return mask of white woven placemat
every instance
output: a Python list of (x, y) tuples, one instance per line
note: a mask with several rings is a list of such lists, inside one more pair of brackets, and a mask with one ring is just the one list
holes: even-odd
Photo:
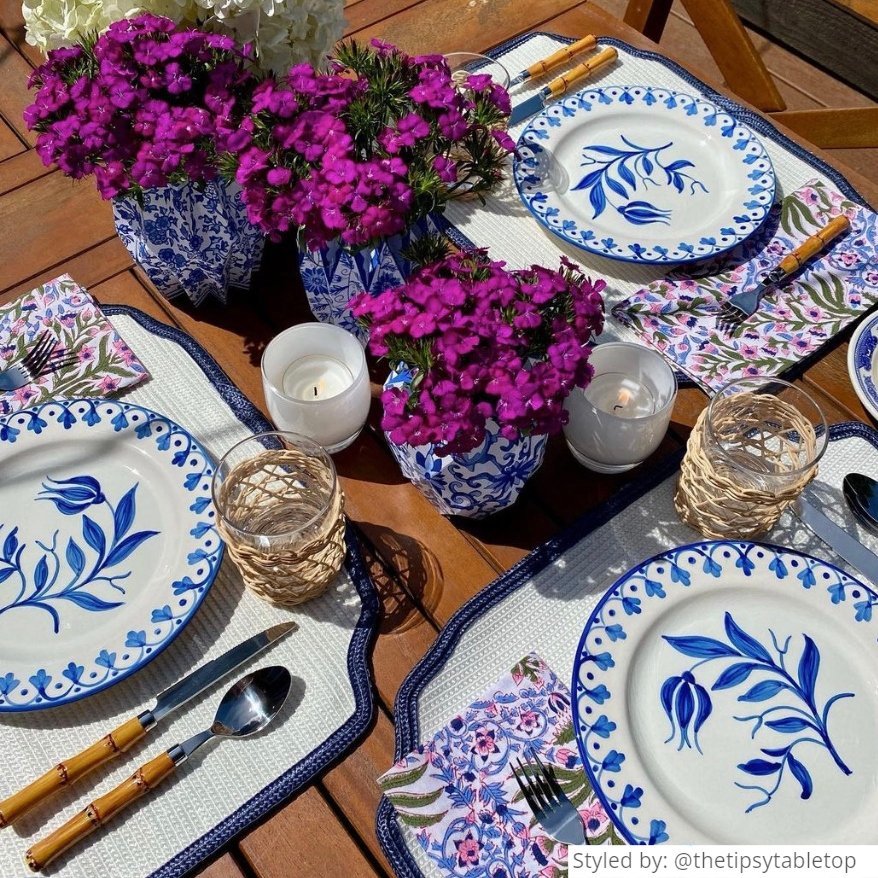
[[(702, 539), (699, 534), (679, 522), (673, 506), (673, 496), (677, 471), (563, 552), (531, 577), (526, 568), (539, 565), (539, 557), (529, 556), (521, 564), (482, 591), (460, 614), (479, 606), (504, 579), (526, 577), (525, 583), (479, 615), (467, 627), (455, 645), (443, 644), (443, 633), (423, 661), (442, 668), (424, 685), (409, 716), (417, 716), (418, 740), (427, 740), (529, 651), (539, 653), (569, 686), (574, 656), (584, 626), (597, 600), (621, 573), (643, 560), (669, 548)], [(878, 539), (862, 529), (847, 511), (841, 492), (841, 481), (847, 472), (878, 473), (878, 433), (860, 425), (851, 429), (834, 427), (836, 432), (853, 434), (830, 442), (817, 478), (806, 492), (833, 519), (878, 553)], [(799, 522), (790, 512), (764, 540), (816, 555), (860, 576)], [(400, 827), (408, 849), (425, 877), (440, 874), (424, 855), (408, 828)], [(397, 726), (410, 696), (405, 681), (397, 701)], [(412, 673), (412, 679), (422, 673), (420, 664)], [(445, 630), (456, 627), (454, 619)], [(868, 433), (876, 444), (864, 437)]]
[[(478, 247), (489, 247), (492, 258), (503, 260), (513, 269), (534, 264), (557, 268), (562, 254), (583, 266), (591, 276), (606, 279), (608, 286), (605, 295), (607, 319), (602, 341), (621, 339), (632, 341), (638, 336), (609, 315), (612, 307), (644, 286), (664, 276), (668, 266), (639, 265), (607, 259), (569, 245), (544, 229), (522, 203), (510, 174), (497, 191), (487, 196), (485, 207), (477, 201), (452, 201), (443, 216), (452, 226)], [(673, 89), (687, 94), (702, 93), (698, 87), (663, 64), (615, 40), (598, 41), (599, 48), (609, 44), (617, 47), (619, 60), (585, 82), (583, 88), (607, 85), (648, 85)], [(810, 163), (819, 161), (812, 155), (807, 161), (770, 137), (760, 136), (771, 158), (777, 179), (777, 201), (811, 180), (818, 178), (837, 188), (834, 171), (828, 175)], [(513, 75), (567, 43), (545, 34), (533, 34), (507, 51), (493, 53)], [(527, 88), (519, 86), (511, 91), (513, 105), (537, 92), (548, 80), (542, 78)], [(527, 124), (528, 119), (509, 131), (516, 140)], [(575, 57), (568, 67), (581, 62), (583, 57)], [(566, 68), (559, 68), (550, 75), (557, 75)]]
[[(211, 725), (216, 705), (229, 685), (249, 670), (272, 664), (286, 665), (294, 677), (294, 690), (283, 712), (269, 729), (254, 738), (207, 745), (160, 787), (49, 869), (60, 878), (135, 878), (161, 869), (161, 875), (179, 875), (205, 857), (336, 756), (365, 728), (372, 711), (364, 627), (375, 613), (371, 598), (366, 615), (352, 575), (346, 569), (325, 595), (293, 611), (277, 609), (246, 592), (234, 566), (226, 556), (210, 592), (191, 623), (165, 651), (139, 673), (104, 692), (65, 707), (25, 714), (0, 714), (0, 797), (5, 797), (61, 760), (73, 755), (148, 706), (157, 693), (188, 672), (255, 633), (284, 620), (295, 619), (301, 628), (191, 703), (166, 718), (133, 749), (2, 832), (0, 875), (5, 878), (29, 874), (21, 856), (29, 845), (135, 771), (136, 767), (174, 744)], [(117, 313), (110, 319), (153, 376), (151, 381), (127, 394), (126, 400), (167, 414), (189, 430), (216, 457), (251, 433), (196, 363), (176, 341), (152, 333), (131, 316)], [(331, 737), (330, 745), (312, 754)]]

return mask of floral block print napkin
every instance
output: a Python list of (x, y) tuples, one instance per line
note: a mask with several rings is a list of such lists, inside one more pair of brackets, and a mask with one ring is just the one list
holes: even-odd
[[(815, 351), (878, 301), (878, 215), (815, 179), (774, 206), (763, 229), (728, 253), (701, 264), (695, 273), (691, 267), (671, 273), (615, 306), (613, 316), (639, 333), (647, 343), (661, 352), (678, 368), (710, 391), (739, 377), (774, 376)], [(731, 337), (715, 327), (720, 303), (735, 293), (758, 284), (763, 274), (776, 266), (781, 258), (833, 218), (843, 213), (850, 219), (852, 229), (763, 300), (759, 310)]]
[(584, 819), (591, 844), (624, 844), (584, 776), (574, 737), (569, 692), (542, 659), (531, 653), (427, 742), (401, 760), (378, 781), (404, 824), (412, 828), (420, 845), (441, 874), (458, 878), (562, 878), (567, 875), (567, 846), (550, 839), (535, 820), (513, 776), (512, 765), (530, 749), (555, 768), (556, 776)]
[(0, 308), (0, 370), (20, 360), (42, 332), (49, 331), (57, 341), (56, 349), (73, 358), (73, 363), (15, 391), (0, 392), (0, 415), (12, 413), (55, 397), (87, 397), (106, 396), (142, 382), (149, 377), (147, 371), (101, 311), (90, 295), (67, 275), (63, 275)]

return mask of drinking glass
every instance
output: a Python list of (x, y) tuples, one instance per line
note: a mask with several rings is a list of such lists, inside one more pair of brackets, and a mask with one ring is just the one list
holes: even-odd
[(510, 79), (510, 74), (502, 63), (488, 56), (476, 53), (466, 52), (452, 52), (444, 56), (448, 64), (455, 82), (461, 81), (468, 75), (480, 75), (485, 74), (490, 75), (493, 81), (505, 89), (509, 89)]
[(343, 496), (332, 460), (324, 448), (306, 437), (294, 433), (270, 432), (250, 437), (232, 447), (217, 466), (212, 485), (213, 498), (218, 516), (217, 526), (247, 586), (260, 596), (285, 605), (297, 604), (321, 594), (338, 573), (345, 557)]
[(818, 463), (827, 446), (827, 424), (818, 404), (806, 391), (788, 382), (773, 378), (738, 379), (719, 389), (699, 419), (689, 439), (674, 502), (682, 519), (706, 536), (748, 538), (764, 534), (774, 526), (782, 513), (793, 502), (816, 474)]

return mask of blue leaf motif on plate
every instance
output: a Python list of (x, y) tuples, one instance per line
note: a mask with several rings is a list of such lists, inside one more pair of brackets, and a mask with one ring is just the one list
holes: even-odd
[[(830, 697), (820, 710), (817, 705), (816, 688), (820, 665), (820, 652), (812, 637), (803, 633), (803, 647), (794, 677), (787, 667), (792, 636), (781, 643), (770, 628), (771, 649), (747, 632), (726, 611), (723, 625), (729, 643), (708, 637), (694, 636), (677, 637), (664, 635), (663, 639), (679, 653), (700, 660), (681, 674), (668, 677), (659, 690), (659, 701), (673, 728), (666, 743), (679, 736), (679, 748), (694, 745), (701, 753), (696, 734), (710, 713), (710, 698), (694, 677), (695, 670), (712, 661), (734, 658), (738, 660), (723, 669), (711, 687), (713, 691), (731, 689), (744, 683), (754, 674), (765, 675), (737, 697), (737, 702), (762, 705), (784, 695), (785, 701), (765, 707), (755, 714), (733, 718), (740, 722), (752, 722), (751, 739), (763, 728), (780, 735), (796, 735), (795, 740), (780, 747), (763, 747), (760, 752), (771, 759), (758, 757), (736, 764), (739, 770), (754, 778), (774, 778), (773, 784), (735, 782), (741, 789), (758, 792), (761, 796), (746, 808), (746, 813), (769, 803), (780, 787), (787, 769), (801, 787), (801, 798), (809, 798), (813, 790), (813, 780), (806, 766), (792, 751), (801, 744), (816, 744), (827, 752), (844, 775), (853, 773), (842, 759), (829, 736), (828, 721), (830, 709), (837, 700), (854, 697), (854, 692), (840, 692)], [(706, 711), (699, 721), (695, 706)], [(690, 722), (693, 729), (692, 742), (688, 739)], [(799, 701), (795, 706), (788, 702), (790, 697)], [(781, 572), (775, 567), (773, 572), (781, 579)]]
[[(694, 168), (693, 162), (683, 158), (663, 164), (661, 154), (673, 146), (673, 140), (656, 147), (639, 146), (621, 134), (621, 140), (628, 149), (604, 144), (595, 144), (583, 147), (581, 167), (591, 168), (571, 190), (588, 190), (594, 219), (601, 215), (609, 204), (631, 225), (670, 224), (672, 210), (660, 208), (648, 201), (632, 198), (639, 191), (645, 191), (648, 187), (668, 186), (682, 194), (688, 182), (690, 198), (700, 189), (704, 193), (709, 192), (702, 183), (684, 169)], [(605, 189), (622, 200), (617, 203), (611, 200)], [(658, 171), (663, 172), (663, 178), (658, 180), (651, 176)]]
[[(156, 535), (159, 531), (145, 530), (128, 535), (136, 517), (136, 483), (126, 492), (115, 506), (104, 493), (98, 480), (89, 475), (74, 475), (61, 480), (47, 478), (35, 500), (49, 500), (64, 517), (81, 516), (82, 544), (70, 535), (62, 552), (58, 544), (59, 531), (55, 531), (50, 542), (34, 541), (40, 553), (29, 573), (25, 560), (26, 545), (19, 541), (17, 526), (6, 534), (0, 559), (0, 584), (15, 578), (17, 593), (4, 603), (0, 597), (0, 614), (24, 608), (39, 609), (51, 616), (54, 634), (60, 631), (59, 607), (65, 602), (90, 612), (104, 612), (122, 605), (111, 592), (124, 594), (124, 588), (119, 583), (130, 576), (130, 571), (117, 569), (141, 544)], [(98, 522), (102, 518), (108, 519), (106, 527)], [(86, 514), (87, 509), (96, 517)]]

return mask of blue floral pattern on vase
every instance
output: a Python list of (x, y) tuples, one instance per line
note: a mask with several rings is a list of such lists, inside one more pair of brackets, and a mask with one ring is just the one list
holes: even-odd
[[(731, 577), (756, 578), (794, 595), (803, 589), (818, 604), (832, 609), (838, 624), (860, 627), (874, 624), (878, 594), (826, 561), (774, 546), (742, 541), (705, 541), (671, 549), (631, 569), (603, 594), (586, 625), (576, 651), (573, 674), (574, 717), (577, 741), (588, 775), (600, 799), (625, 838), (633, 844), (682, 843), (693, 840), (675, 833), (675, 820), (686, 820), (664, 812), (666, 798), (653, 795), (657, 780), (649, 775), (633, 741), (632, 720), (625, 706), (632, 662), (639, 647), (649, 648), (655, 638), (667, 649), (696, 659), (695, 663), (661, 680), (654, 694), (655, 713), (670, 724), (669, 734), (659, 726), (656, 741), (643, 743), (657, 756), (661, 747), (728, 764), (740, 773), (732, 783), (740, 790), (740, 815), (748, 814), (769, 804), (786, 778), (794, 778), (799, 798), (818, 800), (818, 808), (833, 806), (821, 792), (830, 775), (846, 777), (854, 773), (833, 744), (828, 727), (831, 708), (837, 703), (853, 704), (868, 693), (834, 690), (821, 701), (816, 692), (821, 663), (818, 632), (801, 633), (801, 648), (793, 649), (796, 636), (777, 638), (778, 622), (758, 637), (744, 629), (727, 610), (721, 617), (725, 639), (664, 631), (650, 621), (672, 613), (689, 594), (720, 587)], [(706, 728), (744, 726), (746, 740), (757, 741), (758, 752), (713, 752), (702, 742)], [(755, 711), (718, 711), (713, 692), (728, 697), (738, 686), (737, 703), (758, 706)], [(787, 820), (791, 798), (785, 795), (780, 815)], [(709, 679), (703, 667), (724, 660)], [(865, 632), (867, 642), (875, 644), (874, 632)], [(800, 755), (798, 748), (807, 742), (812, 746)], [(741, 740), (740, 734), (730, 733), (729, 740)], [(656, 661), (662, 651), (650, 653)]]
[(379, 246), (352, 252), (345, 249), (336, 241), (325, 247), (314, 251), (300, 248), (299, 265), (302, 282), (311, 311), (318, 320), (337, 325), (354, 334), (365, 344), (369, 333), (357, 321), (351, 312), (349, 304), (351, 299), (366, 290), (375, 295), (406, 282), (413, 265), (401, 254), (411, 242), (427, 234), (437, 234), (440, 230), (436, 220), (429, 216), (414, 225), (408, 232), (385, 239)]
[(237, 185), (216, 180), (199, 187), (194, 184), (172, 185), (146, 190), (141, 203), (134, 195), (113, 198), (113, 212), (117, 233), (134, 260), (141, 266), (155, 287), (168, 299), (185, 294), (196, 306), (210, 295), (224, 303), (231, 288), (247, 289), (261, 261), (264, 237), (248, 220)]
[[(663, 209), (645, 200), (632, 200), (632, 196), (642, 189), (647, 190), (649, 185), (656, 187), (669, 185), (682, 194), (687, 184), (692, 195), (697, 187), (707, 194), (707, 188), (683, 169), (694, 168), (694, 163), (686, 159), (679, 159), (663, 164), (661, 154), (673, 146), (673, 140), (656, 147), (645, 147), (637, 145), (623, 135), (618, 135), (627, 149), (601, 144), (583, 146), (580, 167), (592, 167), (572, 189), (587, 191), (593, 212), (592, 219), (600, 216), (609, 203), (625, 220), (634, 225), (646, 225), (652, 223), (671, 224), (672, 209)], [(653, 179), (660, 172), (664, 173), (665, 181)], [(620, 199), (619, 203), (613, 203), (611, 192)]]
[[(694, 679), (696, 669), (710, 662), (726, 660), (727, 664), (712, 684), (711, 691), (728, 689), (747, 683), (747, 688), (736, 700), (745, 703), (773, 702), (779, 697), (796, 699), (800, 705), (774, 704), (755, 714), (733, 717), (738, 722), (753, 722), (752, 736), (754, 740), (762, 727), (784, 735), (796, 735), (795, 740), (777, 747), (761, 747), (761, 756), (737, 765), (738, 769), (752, 777), (776, 778), (770, 789), (757, 784), (735, 783), (741, 789), (757, 791), (763, 795), (746, 808), (747, 813), (769, 803), (779, 788), (787, 768), (801, 786), (801, 799), (809, 799), (813, 791), (813, 779), (804, 762), (794, 756), (793, 750), (801, 744), (815, 744), (826, 750), (842, 773), (849, 775), (852, 771), (842, 760), (829, 736), (828, 717), (832, 705), (840, 699), (854, 697), (854, 692), (834, 693), (822, 707), (818, 707), (815, 691), (820, 664), (820, 651), (812, 638), (803, 633), (804, 644), (795, 675), (785, 666), (793, 637), (787, 636), (782, 646), (772, 629), (768, 629), (772, 646), (767, 647), (737, 624), (727, 611), (723, 620), (728, 642), (704, 636), (662, 636), (679, 653), (701, 660), (680, 675), (669, 677), (662, 686), (660, 696), (661, 705), (671, 723), (671, 733), (666, 743), (679, 737), (678, 749), (695, 746), (702, 753), (696, 735), (711, 714), (712, 708), (709, 692)], [(692, 722), (692, 740), (687, 734)]]
[[(119, 583), (131, 576), (131, 570), (119, 567), (142, 543), (157, 535), (157, 530), (142, 530), (129, 533), (136, 518), (136, 492), (139, 483), (135, 483), (115, 505), (103, 494), (99, 481), (88, 475), (75, 475), (59, 481), (48, 478), (36, 500), (50, 500), (62, 515), (81, 516), (82, 542), (69, 535), (62, 556), (56, 529), (50, 542), (36, 541), (39, 557), (26, 569), (23, 563), (28, 544), (18, 541), (18, 527), (14, 527), (5, 534), (0, 552), (0, 585), (11, 579), (17, 588), (14, 598), (6, 602), (0, 596), (0, 615), (24, 608), (40, 609), (51, 616), (55, 635), (60, 631), (62, 605), (67, 602), (89, 612), (109, 611), (123, 604), (118, 598), (125, 595), (125, 587)], [(102, 523), (98, 514), (100, 509), (107, 510), (103, 517), (109, 520)], [(4, 526), (0, 523), (0, 538)]]
[[(161, 528), (144, 522), (141, 508), (146, 479), (125, 482), (97, 456), (91, 472), (76, 471), (43, 476), (35, 484), (32, 502), (41, 509), (16, 510), (5, 504), (0, 513), (0, 619), (46, 618), (44, 642), (54, 644), (51, 658), (29, 661), (8, 650), (0, 661), (0, 713), (36, 710), (78, 700), (128, 677), (162, 651), (180, 632), (202, 603), (218, 571), (224, 547), (216, 529), (211, 494), (213, 464), (205, 451), (189, 433), (164, 415), (131, 403), (90, 398), (52, 401), (0, 418), (0, 447), (9, 462), (20, 449), (27, 456), (45, 442), (83, 442), (83, 431), (109, 443), (125, 442), (166, 471), (165, 489), (173, 493), (171, 504), (161, 512)], [(99, 628), (98, 647), (64, 639), (64, 634), (83, 625), (83, 615), (123, 619), (112, 628)], [(167, 576), (145, 606), (138, 604), (137, 588), (161, 556)], [(27, 526), (38, 534), (23, 536)], [(111, 479), (116, 487), (104, 488)]]
[[(525, 483), (540, 467), (544, 458), (548, 438), (545, 434), (525, 436), (510, 441), (499, 434), (499, 425), (491, 419), (486, 425), (486, 435), (480, 446), (470, 452), (440, 456), (433, 445), (412, 446), (395, 444), (385, 433), (391, 451), (403, 474), (443, 514), (479, 519), (495, 513), (512, 505), (518, 497)], [(384, 384), (385, 388), (408, 385), (413, 377), (410, 370), (393, 371)]]

